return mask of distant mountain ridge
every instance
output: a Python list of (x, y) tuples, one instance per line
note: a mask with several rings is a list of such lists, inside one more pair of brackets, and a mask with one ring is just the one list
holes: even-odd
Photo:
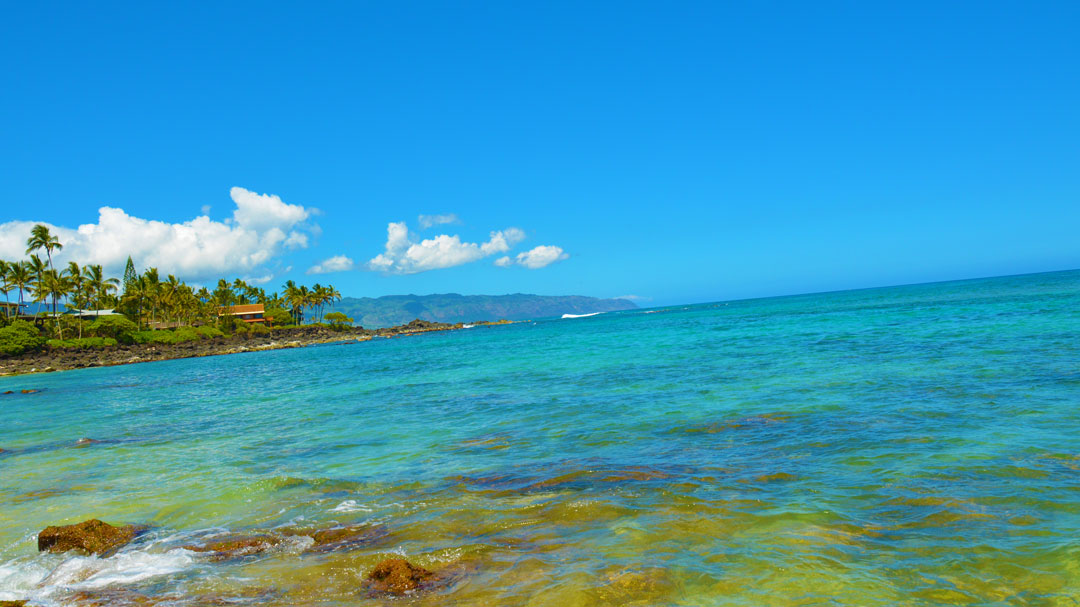
[(334, 305), (333, 311), (342, 312), (359, 324), (367, 328), (377, 328), (400, 325), (415, 319), (450, 323), (507, 319), (520, 320), (560, 316), (564, 314), (583, 314), (633, 309), (638, 307), (627, 299), (605, 299), (583, 296), (545, 296), (525, 294), (497, 295), (463, 295), (450, 293), (427, 295), (398, 295), (369, 298), (346, 297)]

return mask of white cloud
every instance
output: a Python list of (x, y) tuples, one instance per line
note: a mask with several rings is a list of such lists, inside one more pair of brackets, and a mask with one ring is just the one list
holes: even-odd
[(651, 301), (653, 297), (635, 295), (631, 294), (632, 295), (623, 295), (614, 297), (613, 299), (621, 299), (633, 301)]
[(131, 256), (137, 268), (157, 267), (162, 275), (175, 274), (185, 280), (215, 279), (228, 274), (247, 274), (258, 270), (286, 249), (306, 248), (309, 243), (309, 234), (317, 234), (317, 226), (306, 224), (315, 210), (298, 205), (284, 203), (279, 197), (251, 192), (235, 186), (229, 192), (236, 207), (231, 218), (224, 221), (214, 221), (204, 214), (179, 224), (135, 217), (118, 208), (101, 206), (97, 223), (84, 224), (74, 229), (38, 221), (12, 221), (0, 224), (0, 257), (7, 259), (23, 259), (27, 240), (33, 224), (45, 223), (65, 247), (53, 257), (58, 266), (72, 260), (82, 264), (101, 264), (112, 276), (121, 273), (127, 258)]
[(523, 266), (529, 269), (537, 269), (545, 267), (555, 262), (567, 259), (569, 256), (561, 247), (548, 245), (540, 245), (528, 251), (520, 253), (512, 261), (510, 257), (503, 257), (496, 260), (495, 265), (502, 267), (509, 267), (515, 264)]
[(476, 261), (484, 257), (505, 252), (525, 238), (525, 232), (516, 228), (490, 232), (488, 242), (478, 243), (463, 242), (458, 235), (439, 235), (432, 238), (418, 241), (410, 235), (405, 222), (395, 222), (388, 224), (388, 234), (385, 252), (370, 260), (367, 267), (389, 273), (409, 274), (452, 267)]
[(244, 282), (251, 284), (258, 285), (268, 283), (275, 276), (271, 273), (266, 275), (253, 277), (249, 276), (243, 278)]
[(456, 214), (450, 213), (452, 214), (428, 215), (419, 215), (418, 220), (421, 228), (426, 229), (436, 225), (447, 224), (455, 224), (461, 222)]
[(321, 274), (334, 272), (347, 271), (353, 269), (354, 265), (354, 261), (350, 258), (344, 255), (336, 255), (325, 260), (309, 268), (306, 272), (308, 274)]

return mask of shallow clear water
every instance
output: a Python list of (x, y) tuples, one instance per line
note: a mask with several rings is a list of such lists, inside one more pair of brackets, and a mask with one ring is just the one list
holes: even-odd
[[(379, 557), (396, 553), (432, 570), (455, 571), (450, 586), (398, 601), (418, 605), (886, 605), (898, 604), (1073, 605), (1080, 603), (1080, 271), (1038, 275), (616, 313), (369, 342), (163, 362), (0, 379), (0, 391), (40, 387), (42, 393), (0, 396), (0, 501), (0, 597), (52, 605), (91, 601), (78, 591), (110, 589), (112, 605), (150, 597), (171, 604), (379, 605), (359, 585)], [(216, 534), (367, 522), (386, 526), (387, 536), (358, 549), (315, 555), (290, 542), (260, 555), (219, 562), (180, 547)], [(89, 519), (152, 525), (151, 531), (109, 559), (37, 554), (35, 537), (40, 528)], [(80, 436), (103, 442), (76, 448)]]

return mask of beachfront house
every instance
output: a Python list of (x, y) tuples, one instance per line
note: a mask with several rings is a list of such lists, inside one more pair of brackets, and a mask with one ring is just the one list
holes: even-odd
[(68, 308), (63, 313), (63, 314), (87, 320), (94, 320), (102, 316), (120, 315), (113, 309), (91, 310), (83, 310), (72, 308)]
[(21, 306), (17, 303), (0, 302), (0, 316), (7, 318), (16, 318), (23, 313), (22, 308), (26, 306)]
[(259, 303), (257, 304), (241, 304), (218, 308), (218, 317), (229, 316), (234, 317), (246, 323), (268, 323), (268, 319), (264, 318), (264, 304)]

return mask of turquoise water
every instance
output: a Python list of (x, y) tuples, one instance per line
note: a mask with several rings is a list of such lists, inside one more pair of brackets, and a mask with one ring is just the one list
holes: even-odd
[[(40, 605), (111, 603), (326, 605), (383, 604), (360, 589), (364, 576), (381, 557), (397, 553), (432, 570), (453, 572), (448, 586), (396, 601), (415, 605), (1080, 605), (1080, 272), (1059, 273), (625, 312), (341, 345), (162, 362), (0, 379), (0, 391), (40, 388), (42, 393), (0, 396), (0, 513), (0, 599), (28, 599)], [(262, 554), (221, 561), (181, 548), (221, 534), (270, 533), (291, 526), (328, 527), (358, 523), (384, 526), (385, 535), (362, 547), (317, 555), (290, 541)], [(104, 559), (36, 553), (37, 530), (90, 518), (151, 525), (151, 530), (116, 555)], [(82, 436), (102, 442), (75, 447)]]

